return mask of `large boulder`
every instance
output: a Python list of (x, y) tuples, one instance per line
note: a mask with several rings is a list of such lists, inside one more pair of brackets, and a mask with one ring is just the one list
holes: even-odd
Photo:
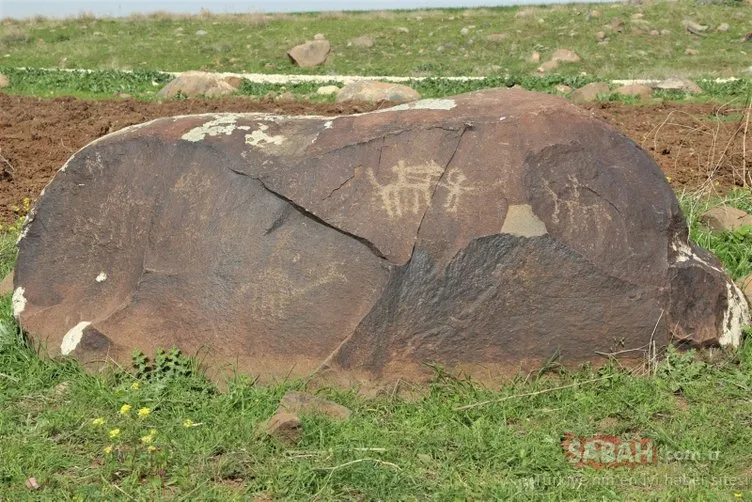
[(300, 67), (314, 67), (322, 64), (327, 60), (331, 47), (330, 43), (324, 39), (316, 39), (294, 47), (287, 52), (288, 56), (293, 63)]
[(73, 155), (41, 195), (20, 238), (12, 307), (23, 328), (52, 355), (71, 355), (87, 363), (129, 359), (133, 348), (148, 353), (175, 345), (215, 368), (240, 369), (269, 379), (306, 375), (318, 371), (350, 379), (421, 378), (429, 371), (424, 363), (433, 361), (484, 378), (536, 365), (558, 353), (564, 362), (596, 361), (610, 352), (640, 358), (652, 341), (660, 347), (674, 340), (698, 346), (737, 346), (749, 309), (739, 289), (725, 276), (717, 259), (689, 242), (685, 221), (673, 192), (652, 158), (621, 133), (560, 98), (513, 89), (480, 91), (447, 99), (419, 101), (372, 113), (335, 117), (285, 117), (263, 114), (214, 114), (159, 119), (105, 136)]

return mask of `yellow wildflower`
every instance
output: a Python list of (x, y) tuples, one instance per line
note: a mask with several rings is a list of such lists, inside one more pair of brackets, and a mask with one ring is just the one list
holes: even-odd
[(105, 454), (111, 454), (113, 450), (113, 446), (111, 445), (107, 445), (103, 450)]
[(119, 428), (114, 428), (116, 429), (111, 429), (109, 432), (109, 437), (111, 438), (115, 438), (119, 436), (121, 431), (120, 430)]
[(106, 421), (104, 418), (100, 417), (92, 420), (92, 425), (96, 426), (100, 426), (104, 425)]
[(149, 445), (147, 449), (149, 452), (153, 452), (157, 450), (157, 447), (153, 446), (154, 445)]
[(155, 429), (151, 429), (149, 433), (150, 435), (155, 436), (157, 434), (157, 430)]
[(134, 390), (139, 390), (141, 386), (141, 383), (139, 382), (135, 382), (131, 384), (131, 389)]
[(147, 435), (140, 438), (141, 442), (147, 444), (152, 443), (154, 440), (154, 436), (152, 435)]
[(187, 428), (190, 427), (192, 427), (194, 424), (192, 420), (190, 419), (185, 419), (183, 423), (183, 426)]
[(132, 408), (132, 406), (128, 404), (123, 404), (125, 405), (122, 405), (119, 411), (119, 413), (123, 415), (127, 415), (130, 411)]
[(733, 494), (735, 498), (742, 498), (742, 493), (735, 493)]
[(137, 415), (142, 418), (148, 416), (151, 412), (151, 410), (149, 408), (143, 407), (138, 410)]

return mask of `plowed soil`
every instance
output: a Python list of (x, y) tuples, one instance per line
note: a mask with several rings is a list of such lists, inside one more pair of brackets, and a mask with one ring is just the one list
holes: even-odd
[[(160, 117), (209, 112), (264, 112), (280, 114), (304, 114), (333, 115), (366, 111), (375, 108), (369, 105), (314, 104), (303, 102), (283, 103), (236, 98), (219, 100), (188, 100), (152, 103), (131, 100), (91, 101), (69, 98), (44, 99), (29, 97), (11, 96), (0, 93), (0, 223), (14, 222), (18, 215), (11, 207), (20, 205), (25, 197), (36, 198), (42, 189), (71, 155), (94, 139), (124, 127)], [(745, 163), (748, 170), (752, 170), (752, 139), (747, 146), (746, 110), (727, 106), (666, 104), (641, 106), (606, 103), (587, 106), (593, 115), (610, 123), (647, 150), (661, 167), (674, 188), (691, 190), (706, 189), (722, 193), (735, 185), (742, 185)]]

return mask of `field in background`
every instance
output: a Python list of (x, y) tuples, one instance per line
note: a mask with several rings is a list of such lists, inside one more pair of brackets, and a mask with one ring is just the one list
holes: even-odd
[[(163, 14), (113, 19), (98, 19), (85, 16), (62, 20), (37, 19), (26, 21), (3, 20), (0, 24), (0, 65), (14, 67), (185, 71), (196, 70), (271, 73), (314, 73), (319, 74), (429, 76), (467, 75), (486, 76), (531, 74), (559, 48), (574, 50), (582, 59), (580, 63), (563, 64), (557, 72), (568, 77), (583, 74), (592, 78), (616, 78), (692, 76), (737, 76), (750, 66), (751, 43), (742, 40), (752, 29), (752, 8), (743, 1), (714, 2), (699, 4), (689, 0), (672, 2), (556, 5), (552, 6), (355, 13), (218, 15), (186, 16)], [(319, 32), (332, 43), (332, 52), (325, 65), (307, 70), (291, 65), (285, 51), (313, 37)], [(684, 21), (692, 21), (707, 28), (695, 36), (687, 30)], [(373, 47), (359, 47), (354, 39), (365, 36), (371, 39)], [(528, 60), (534, 51), (541, 55), (540, 63)], [(599, 33), (608, 40), (599, 42)]]
[[(436, 368), (432, 384), (418, 388), (404, 384), (367, 398), (350, 389), (315, 388), (300, 380), (263, 388), (242, 374), (218, 385), (205, 379), (197, 362), (181, 356), (159, 360), (146, 372), (143, 360), (96, 375), (85, 374), (72, 360), (46, 360), (29, 345), (10, 314), (10, 296), (0, 297), (0, 499), (5, 500), (400, 500), (747, 500), (752, 495), (752, 345), (748, 341), (737, 354), (708, 349), (699, 353), (661, 352), (636, 369), (621, 368), (615, 361), (603, 368), (563, 368), (555, 358), (535, 372), (511, 378), (494, 391)], [(94, 138), (155, 116), (214, 110), (337, 113), (369, 110), (368, 105), (338, 105), (315, 93), (320, 84), (260, 85), (245, 81), (234, 99), (151, 102), (170, 77), (159, 71), (196, 69), (249, 72), (429, 76), (430, 80), (409, 83), (425, 97), (439, 97), (487, 87), (516, 85), (555, 94), (557, 83), (575, 87), (609, 78), (742, 76), (751, 63), (752, 42), (741, 40), (752, 28), (752, 7), (742, 2), (700, 4), (683, 0), (674, 3), (574, 5), (546, 7), (288, 15), (194, 16), (159, 15), (121, 19), (0, 20), (0, 72), (11, 80), (0, 99), (0, 275), (13, 268), (16, 236), (29, 203), (69, 155)], [(748, 141), (752, 79), (727, 83), (701, 82), (703, 93), (659, 92), (646, 104), (612, 94), (587, 109), (631, 137), (659, 163), (679, 195), (694, 241), (716, 253), (735, 280), (752, 272), (752, 231), (711, 232), (697, 224), (700, 212), (722, 202), (752, 212), (752, 191), (741, 186), (749, 174), (752, 140)], [(565, 434), (652, 438), (659, 451), (658, 463), (633, 469), (577, 469), (568, 464), (560, 441)], [(317, 415), (303, 416), (303, 437), (295, 447), (259, 433), (259, 424), (271, 416), (285, 391), (293, 389), (312, 391), (350, 407), (353, 416), (343, 423)], [(303, 71), (287, 61), (286, 50), (322, 32), (332, 43), (332, 57), (323, 67)], [(537, 75), (536, 68), (559, 47), (576, 51), (583, 61), (562, 65), (553, 75)], [(486, 80), (450, 83), (441, 76), (480, 75)], [(709, 26), (698, 36), (686, 31), (685, 19)], [(359, 35), (373, 39), (372, 48), (347, 45)], [(91, 73), (48, 71), (39, 68), (81, 68), (102, 70)], [(100, 100), (39, 99), (53, 96), (72, 96)], [(295, 94), (292, 102), (278, 99), (285, 90)], [(528, 61), (536, 50), (542, 56), (539, 64)], [(597, 43), (601, 31), (609, 43)]]

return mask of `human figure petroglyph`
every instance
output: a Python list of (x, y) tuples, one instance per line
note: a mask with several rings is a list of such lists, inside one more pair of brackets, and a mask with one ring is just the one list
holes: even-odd
[(453, 213), (457, 212), (459, 202), (462, 194), (476, 190), (476, 187), (466, 185), (467, 177), (460, 169), (456, 168), (446, 172), (445, 181), (442, 181), (439, 186), (446, 189), (448, 191), (444, 205), (445, 210)]

